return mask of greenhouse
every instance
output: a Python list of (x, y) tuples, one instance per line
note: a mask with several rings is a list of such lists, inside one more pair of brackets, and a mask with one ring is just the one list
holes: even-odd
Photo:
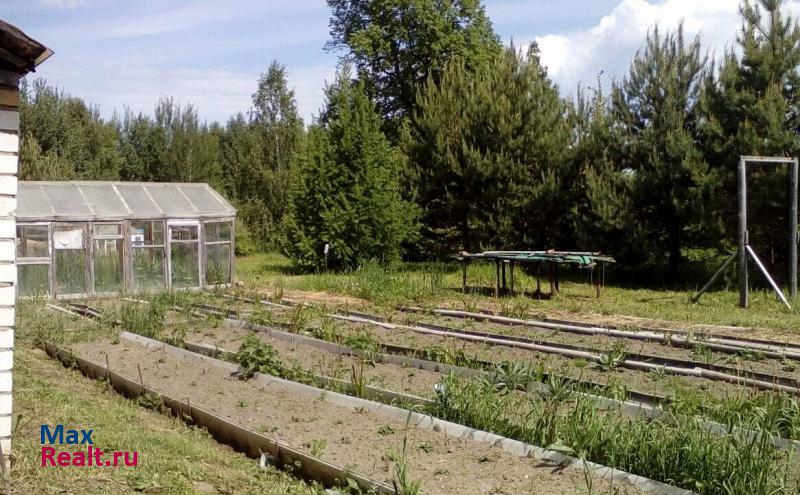
[(16, 244), (19, 296), (35, 296), (68, 297), (210, 287), (230, 284), (234, 273), (234, 222), (236, 209), (208, 184), (196, 183), (68, 182), (20, 182), (18, 189)]

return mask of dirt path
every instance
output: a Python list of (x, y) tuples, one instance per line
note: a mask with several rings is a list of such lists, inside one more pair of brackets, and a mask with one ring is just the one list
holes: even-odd
[[(139, 365), (145, 383), (175, 397), (191, 397), (194, 403), (228, 419), (279, 438), (329, 461), (354, 470), (379, 481), (390, 482), (393, 476), (393, 467), (390, 457), (398, 455), (402, 447), (405, 422), (367, 412), (336, 406), (317, 398), (288, 393), (232, 377), (226, 372), (201, 361), (175, 358), (162, 351), (142, 348), (124, 341), (115, 345), (108, 342), (85, 344), (78, 348), (79, 354), (103, 363), (107, 354), (113, 369), (130, 377), (137, 377)], [(445, 437), (442, 433), (411, 427), (408, 432), (407, 462), (412, 478), (423, 480), (423, 492), (430, 495), (459, 494), (584, 494), (587, 490), (582, 473), (572, 469), (561, 470), (528, 458), (518, 458), (488, 445)], [(601, 493), (641, 493), (629, 485), (611, 487), (607, 481), (594, 480)]]

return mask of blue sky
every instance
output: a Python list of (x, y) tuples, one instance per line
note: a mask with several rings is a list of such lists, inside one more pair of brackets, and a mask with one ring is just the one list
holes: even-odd
[[(236, 112), (248, 110), (258, 76), (274, 58), (287, 65), (290, 85), (294, 87), (300, 110), (307, 123), (323, 104), (322, 86), (333, 77), (339, 54), (322, 50), (328, 36), (329, 11), (324, 0), (4, 0), (2, 17), (53, 49), (56, 53), (36, 73), (71, 94), (97, 104), (105, 117), (122, 111), (124, 104), (136, 111), (150, 112), (161, 96), (170, 96), (180, 103), (195, 103), (202, 118), (224, 122)], [(512, 39), (518, 44), (536, 40), (541, 47), (543, 63), (565, 94), (572, 92), (579, 82), (594, 87), (597, 73), (604, 72), (604, 84), (612, 77), (621, 77), (647, 31), (656, 22), (668, 29), (684, 19), (689, 34), (701, 33), (709, 49), (719, 52), (735, 38), (737, 0), (484, 0), (488, 14), (505, 43)], [(800, 0), (791, 0), (790, 8), (796, 12)]]

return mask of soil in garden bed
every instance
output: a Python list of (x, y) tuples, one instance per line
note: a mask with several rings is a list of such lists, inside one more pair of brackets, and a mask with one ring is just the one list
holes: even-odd
[[(372, 325), (336, 322), (343, 334), (355, 334), (366, 331), (382, 343), (400, 345), (422, 349), (434, 347), (463, 350), (468, 355), (494, 362), (513, 361), (545, 366), (551, 372), (654, 394), (669, 396), (677, 389), (702, 395), (710, 393), (718, 398), (745, 395), (758, 392), (754, 388), (697, 377), (670, 375), (661, 376), (651, 372), (619, 368), (609, 371), (600, 370), (595, 365), (556, 355), (503, 346), (493, 346), (451, 338), (420, 334), (404, 330), (384, 330)], [(504, 333), (510, 335), (523, 335), (553, 342), (571, 343), (577, 345), (591, 345), (603, 353), (614, 348), (614, 342), (621, 341), (627, 343), (630, 352), (643, 352), (655, 355), (691, 359), (691, 350), (646, 343), (629, 339), (588, 336), (558, 332), (540, 332), (520, 326), (514, 327), (448, 318), (419, 315), (390, 311), (385, 315), (401, 325), (421, 320), (457, 328), (463, 327), (495, 333)], [(752, 361), (739, 358), (736, 363), (724, 363), (737, 356), (714, 353), (710, 356), (720, 364), (736, 365), (746, 369), (800, 378), (800, 366), (793, 369), (794, 362), (771, 360)], [(276, 321), (288, 322), (292, 311), (271, 311), (270, 316)], [(239, 308), (254, 308), (258, 311), (266, 311), (258, 305), (232, 301)], [(221, 307), (225, 305), (225, 300), (219, 301)], [(310, 320), (306, 325), (315, 325)]]
[(639, 340), (599, 335), (583, 335), (548, 329), (537, 329), (521, 325), (513, 326), (455, 318), (418, 315), (400, 314), (398, 321), (408, 325), (417, 322), (441, 325), (453, 328), (512, 336), (520, 336), (547, 343), (560, 343), (594, 348), (598, 353), (608, 352), (618, 347), (629, 353), (650, 355), (692, 361), (707, 362), (737, 368), (742, 370), (763, 373), (800, 380), (800, 361), (773, 359), (759, 356), (755, 353), (749, 357), (740, 355), (715, 352), (708, 350), (690, 349)]
[(532, 367), (543, 366), (546, 372), (559, 374), (577, 379), (588, 380), (620, 389), (624, 387), (630, 390), (665, 396), (673, 394), (676, 389), (703, 394), (712, 394), (718, 397), (726, 397), (751, 391), (749, 387), (695, 377), (671, 375), (659, 376), (653, 372), (619, 368), (608, 371), (604, 371), (594, 364), (582, 360), (513, 347), (491, 345), (432, 335), (421, 334), (401, 329), (383, 330), (371, 325), (343, 325), (340, 331), (346, 335), (367, 332), (383, 344), (390, 344), (416, 348), (422, 350), (435, 348), (447, 350), (452, 354), (461, 350), (467, 356), (496, 363), (511, 362), (526, 363)]
[[(390, 483), (395, 469), (391, 458), (401, 454), (406, 422), (355, 409), (333, 405), (316, 396), (288, 392), (249, 381), (242, 381), (206, 362), (190, 358), (175, 358), (164, 351), (147, 349), (123, 340), (117, 345), (105, 340), (78, 347), (79, 354), (98, 362), (104, 362), (107, 354), (112, 369), (129, 377), (138, 377), (138, 363), (145, 384), (176, 397), (190, 397), (193, 403), (225, 418), (255, 430), (261, 431), (329, 461), (377, 480)], [(581, 471), (573, 469), (564, 469), (528, 458), (520, 458), (488, 445), (467, 440), (447, 438), (444, 434), (411, 426), (407, 433), (406, 459), (411, 479), (423, 479), (422, 492), (430, 495), (451, 494), (583, 494), (588, 489)], [(598, 493), (640, 493), (636, 488), (626, 485), (611, 487), (608, 481), (594, 479), (594, 486)]]
[[(223, 325), (216, 328), (192, 331), (185, 339), (190, 342), (207, 344), (234, 352), (238, 350), (244, 338), (252, 334), (271, 346), (277, 351), (282, 362), (289, 367), (298, 366), (317, 374), (348, 381), (352, 381), (351, 375), (353, 368), (360, 369), (361, 359), (339, 355), (301, 343), (291, 343), (273, 338), (266, 334)], [(362, 369), (369, 386), (429, 398), (434, 396), (434, 385), (441, 380), (441, 374), (413, 368), (390, 364), (367, 362)]]

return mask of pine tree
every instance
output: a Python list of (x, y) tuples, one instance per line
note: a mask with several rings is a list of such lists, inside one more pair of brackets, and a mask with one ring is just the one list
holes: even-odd
[[(629, 245), (639, 247), (639, 253), (629, 252), (640, 260), (649, 259), (659, 265), (666, 254), (668, 275), (675, 275), (681, 262), (682, 250), (701, 222), (704, 202), (713, 183), (698, 143), (697, 128), (699, 119), (697, 108), (707, 59), (702, 55), (699, 37), (687, 44), (681, 25), (676, 32), (662, 35), (657, 28), (648, 35), (644, 50), (637, 53), (626, 78), (613, 88), (611, 107), (615, 124), (621, 132), (622, 152), (615, 167), (596, 168), (588, 177), (592, 182), (590, 189), (596, 214), (608, 225), (627, 230)], [(610, 211), (603, 200), (614, 201), (617, 211)], [(620, 225), (619, 219), (629, 219), (629, 225)]]
[(419, 92), (416, 109), (404, 144), (415, 172), (416, 196), (422, 212), (423, 251), (440, 256), (464, 249), (474, 251), (483, 247), (536, 248), (554, 247), (569, 236), (567, 223), (573, 178), (563, 166), (570, 133), (565, 121), (565, 105), (539, 63), (537, 50), (534, 44), (524, 56), (511, 46), (482, 70), (473, 71), (462, 61), (450, 62), (439, 82), (429, 80)]
[[(737, 40), (740, 51), (729, 49), (720, 65), (717, 77), (708, 79), (702, 101), (704, 124), (701, 128), (705, 153), (710, 164), (719, 176), (720, 187), (714, 196), (718, 222), (724, 225), (728, 247), (736, 237), (736, 193), (737, 187), (736, 168), (740, 155), (798, 156), (800, 149), (796, 134), (800, 131), (800, 110), (797, 105), (800, 94), (800, 29), (795, 19), (784, 17), (781, 0), (746, 1), (741, 5), (742, 28)], [(779, 264), (786, 251), (786, 230), (788, 223), (788, 175), (785, 167), (772, 165), (752, 168), (748, 172), (750, 239), (768, 265)], [(771, 265), (771, 273), (780, 274), (786, 270)]]
[(402, 157), (381, 131), (381, 120), (375, 111), (374, 105), (365, 94), (364, 82), (351, 82), (351, 71), (346, 66), (339, 72), (335, 83), (326, 89), (327, 101), (324, 117), (309, 130), (306, 148), (299, 158), (300, 178), (292, 194), (286, 221), (286, 252), (298, 266), (310, 269), (322, 267), (325, 261), (323, 250), (325, 243), (331, 244), (327, 267), (334, 269), (352, 269), (369, 260), (392, 262), (400, 257), (402, 243), (413, 235), (414, 208), (400, 198), (399, 169)]

